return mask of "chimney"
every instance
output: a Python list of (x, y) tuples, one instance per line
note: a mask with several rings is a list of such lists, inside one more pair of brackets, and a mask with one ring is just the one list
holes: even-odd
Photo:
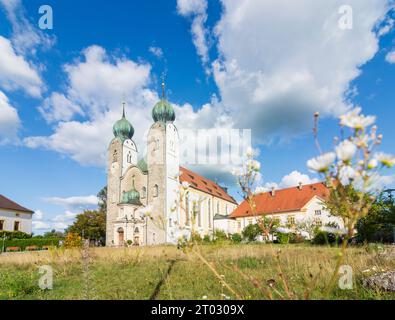
[(275, 187), (272, 187), (271, 192), (271, 196), (274, 197), (275, 195)]
[(303, 185), (302, 182), (299, 182), (298, 189), (301, 190), (303, 189)]

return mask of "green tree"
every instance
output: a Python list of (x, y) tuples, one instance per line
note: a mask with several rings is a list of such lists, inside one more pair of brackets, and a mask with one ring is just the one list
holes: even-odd
[(259, 235), (262, 235), (262, 230), (259, 224), (251, 224), (244, 228), (244, 229), (242, 232), (243, 238), (249, 241), (255, 241)]
[(54, 229), (49, 232), (44, 233), (43, 238), (64, 238), (65, 236), (63, 232), (57, 231)]
[(102, 188), (97, 195), (97, 196), (99, 200), (98, 204), (99, 206), (99, 210), (105, 212), (107, 211), (107, 186), (106, 186)]
[(83, 236), (83, 238), (91, 240), (98, 241), (102, 244), (104, 244), (106, 224), (106, 213), (101, 210), (86, 210), (81, 214), (77, 215), (74, 223), (66, 230), (66, 234), (71, 233), (77, 234)]
[(395, 222), (395, 206), (394, 199), (390, 196), (385, 195), (381, 194), (374, 203), (369, 211), (367, 216), (359, 220), (356, 226), (358, 232), (357, 237), (360, 242), (383, 242), (387, 243), (394, 242)]

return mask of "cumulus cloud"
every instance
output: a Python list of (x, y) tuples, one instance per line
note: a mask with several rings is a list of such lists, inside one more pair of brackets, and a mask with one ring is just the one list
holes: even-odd
[[(47, 197), (43, 199), (45, 201), (49, 203), (62, 206), (67, 208), (80, 209), (84, 209), (97, 207), (98, 203), (98, 199), (95, 195), (92, 195), (88, 196), (78, 196), (62, 198), (63, 197)], [(67, 211), (70, 212), (72, 211)]]
[(395, 50), (394, 50), (390, 52), (386, 55), (386, 58), (385, 58), (388, 63), (394, 64), (395, 62)]
[(353, 8), (353, 29), (342, 30), (339, 26), (341, 1), (328, 1), (302, 0), (296, 2), (292, 0), (242, 1), (221, 0), (224, 8), (221, 19), (216, 28), (218, 43), (219, 58), (213, 63), (214, 76), (220, 92), (222, 101), (232, 112), (237, 126), (251, 128), (258, 142), (267, 142), (274, 138), (287, 138), (310, 130), (312, 114), (317, 111), (326, 116), (337, 116), (351, 106), (347, 95), (351, 90), (350, 84), (361, 72), (360, 67), (372, 58), (378, 50), (379, 35), (373, 31), (375, 26), (384, 19), (388, 8), (386, 0), (374, 1), (351, 0), (347, 3)]
[(48, 218), (46, 214), (45, 214), (40, 210), (36, 210), (33, 219), (32, 223), (33, 227), (33, 231), (43, 232), (47, 232), (51, 230), (63, 231), (71, 225), (72, 225), (74, 221), (77, 214), (71, 211), (67, 210), (64, 214), (59, 214), (52, 218)]
[(209, 46), (208, 44), (209, 32), (205, 26), (207, 19), (207, 0), (177, 0), (177, 10), (179, 14), (185, 17), (193, 17), (191, 28), (192, 39), (195, 46), (198, 54), (202, 61), (206, 74), (210, 74), (210, 70), (208, 66), (209, 58)]
[(0, 36), (0, 86), (9, 91), (13, 90), (22, 89), (26, 91), (30, 95), (34, 97), (40, 97), (43, 89), (43, 83), (40, 77), (34, 67), (28, 63), (22, 55), (18, 55), (15, 51), (10, 40)]
[(298, 171), (294, 171), (289, 174), (284, 176), (279, 183), (273, 182), (268, 182), (263, 185), (256, 188), (255, 193), (259, 193), (271, 191), (273, 189), (283, 189), (288, 188), (295, 187), (302, 183), (302, 185), (306, 185), (316, 183), (320, 181), (316, 178), (312, 178), (305, 174), (303, 174)]
[(18, 142), (18, 130), (20, 126), (20, 121), (17, 110), (12, 106), (11, 106), (9, 101), (6, 95), (0, 90), (0, 145), (12, 142)]
[(41, 31), (32, 24), (26, 16), (21, 0), (0, 0), (0, 4), (4, 7), (7, 17), (11, 24), (13, 33), (12, 36), (12, 42), (17, 52), (21, 54), (28, 54), (35, 55), (38, 47), (45, 49), (49, 48), (55, 43), (55, 38)]
[[(120, 119), (122, 110), (121, 105), (123, 95), (126, 101), (126, 116), (135, 128), (135, 134), (133, 138), (136, 142), (141, 156), (143, 156), (146, 147), (145, 136), (153, 122), (151, 116), (152, 108), (159, 99), (157, 93), (151, 89), (151, 65), (144, 63), (138, 63), (124, 57), (114, 56), (106, 52), (102, 47), (92, 46), (82, 51), (82, 58), (64, 67), (67, 77), (67, 89), (63, 92), (56, 92), (46, 99), (39, 110), (45, 119), (49, 122), (54, 123), (54, 133), (48, 136), (33, 136), (24, 138), (25, 145), (31, 148), (43, 147), (69, 156), (80, 164), (102, 166), (106, 164), (107, 148), (112, 136), (112, 127), (115, 122)], [(221, 112), (221, 108), (217, 101), (214, 97), (212, 101), (195, 112), (190, 104), (174, 105), (177, 116), (176, 124), (181, 131), (184, 125), (189, 128), (209, 128), (222, 121), (222, 117), (212, 117), (213, 108)], [(76, 119), (78, 115), (81, 119)]]
[(319, 180), (315, 178), (311, 178), (307, 175), (301, 173), (297, 171), (293, 171), (293, 172), (283, 177), (281, 181), (280, 186), (281, 188), (285, 188), (297, 186), (301, 183), (304, 185), (310, 184), (319, 182), (317, 181)]

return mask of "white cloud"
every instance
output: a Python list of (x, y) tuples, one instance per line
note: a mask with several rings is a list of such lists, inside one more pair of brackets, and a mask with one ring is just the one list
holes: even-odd
[(394, 50), (390, 52), (386, 55), (386, 58), (385, 58), (388, 63), (394, 64), (395, 62), (395, 50)]
[(51, 229), (51, 225), (49, 223), (42, 221), (34, 221), (34, 219), (32, 223), (33, 231), (47, 231)]
[(46, 49), (52, 46), (55, 42), (55, 38), (41, 31), (32, 24), (26, 16), (21, 0), (0, 0), (0, 5), (4, 6), (8, 19), (12, 26), (13, 35), (11, 40), (17, 52), (26, 55), (30, 54), (35, 55), (38, 47)]
[(20, 126), (20, 121), (17, 110), (12, 106), (11, 106), (9, 101), (6, 95), (0, 90), (0, 145), (12, 142), (18, 142), (18, 130)]
[(38, 107), (39, 111), (48, 123), (60, 121), (68, 121), (72, 119), (76, 115), (84, 115), (83, 111), (82, 111), (80, 106), (74, 103), (67, 98), (62, 94), (55, 92), (50, 97), (45, 99), (42, 106)]
[(199, 15), (200, 14), (205, 14), (207, 7), (207, 0), (177, 0), (177, 10), (180, 15), (187, 16), (195, 14)]
[(156, 56), (158, 58), (162, 58), (163, 56), (163, 50), (159, 47), (152, 46), (149, 48), (149, 52)]
[(211, 71), (207, 65), (209, 61), (209, 47), (208, 42), (209, 32), (205, 26), (207, 19), (207, 0), (177, 0), (177, 10), (179, 14), (185, 17), (193, 17), (191, 29), (192, 37), (193, 42), (202, 61), (203, 66), (207, 75), (209, 75)]
[(43, 84), (41, 78), (33, 67), (27, 62), (23, 56), (16, 53), (10, 41), (0, 35), (0, 85), (6, 90), (12, 90), (23, 89), (30, 95), (34, 97), (40, 97), (43, 89)]
[[(63, 206), (67, 208), (83, 209), (95, 207), (98, 205), (98, 199), (95, 195), (91, 195), (89, 196), (79, 196), (63, 198), (61, 197), (47, 197), (43, 199), (45, 201), (52, 204)], [(72, 211), (68, 211), (65, 213), (69, 213)]]
[[(121, 106), (122, 96), (125, 95), (126, 103), (126, 116), (134, 127), (135, 131), (134, 139), (138, 145), (140, 156), (143, 156), (145, 147), (144, 136), (153, 122), (151, 115), (153, 106), (159, 99), (157, 93), (149, 88), (151, 84), (151, 66), (147, 64), (134, 62), (123, 57), (118, 57), (108, 54), (102, 47), (92, 46), (83, 51), (83, 58), (64, 67), (68, 80), (66, 92), (53, 93), (39, 109), (47, 121), (55, 123), (54, 132), (51, 136), (28, 137), (24, 139), (25, 144), (31, 148), (43, 147), (66, 155), (83, 165), (105, 165), (108, 145), (112, 138), (112, 126), (121, 116)], [(177, 119), (176, 124), (181, 130), (183, 125), (192, 128), (208, 128), (220, 121), (212, 116), (213, 108), (221, 109), (214, 97), (211, 102), (195, 112), (190, 104), (186, 104), (182, 106), (174, 105)], [(84, 119), (78, 121), (74, 118), (78, 114)]]
[(304, 185), (306, 185), (319, 182), (317, 181), (319, 180), (315, 178), (311, 178), (307, 175), (301, 173), (297, 171), (293, 171), (293, 172), (283, 177), (281, 181), (280, 186), (281, 188), (285, 188), (297, 186), (301, 183)]
[(44, 216), (44, 214), (41, 210), (37, 209), (39, 210), (35, 210), (35, 212), (33, 216), (33, 220), (43, 220)]
[(338, 10), (342, 3), (338, 1), (291, 0), (241, 1), (222, 0), (224, 10), (216, 31), (220, 58), (213, 63), (214, 76), (221, 95), (222, 103), (230, 109), (238, 127), (253, 129), (254, 136), (259, 138), (259, 142), (267, 142), (277, 137), (285, 139), (300, 133), (310, 131), (312, 115), (316, 110), (325, 116), (339, 115), (350, 106), (346, 95), (350, 88), (350, 84), (360, 73), (360, 67), (372, 58), (378, 50), (378, 35), (372, 31), (378, 22), (383, 20), (387, 11), (386, 0), (374, 1), (353, 0), (348, 2), (353, 7), (354, 21), (353, 30), (343, 30), (339, 28), (339, 16)]

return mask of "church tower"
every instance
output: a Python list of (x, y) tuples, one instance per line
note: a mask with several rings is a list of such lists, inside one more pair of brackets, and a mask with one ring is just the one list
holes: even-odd
[(134, 133), (134, 129), (130, 122), (125, 118), (125, 103), (123, 103), (123, 111), (122, 118), (115, 123), (113, 127), (113, 131), (114, 137), (111, 142), (108, 149), (108, 161), (107, 166), (108, 170), (107, 199), (107, 210), (106, 233), (106, 245), (110, 246), (114, 245), (114, 232), (113, 227), (115, 222), (119, 217), (119, 209), (118, 204), (122, 202), (121, 187), (121, 178), (127, 169), (131, 166), (136, 166), (137, 164), (138, 153), (136, 145), (132, 139)]
[(178, 131), (173, 122), (175, 121), (175, 113), (173, 108), (170, 103), (166, 100), (164, 82), (162, 85), (162, 98), (153, 108), (152, 115), (154, 122), (149, 131), (147, 142), (147, 165), (149, 174), (148, 179), (148, 203), (150, 203), (152, 212), (152, 218), (151, 225), (148, 229), (153, 233), (150, 237), (148, 234), (148, 244), (167, 243), (177, 243), (176, 226), (179, 220), (178, 213), (178, 209), (176, 203), (178, 195), (179, 185), (179, 138)]

